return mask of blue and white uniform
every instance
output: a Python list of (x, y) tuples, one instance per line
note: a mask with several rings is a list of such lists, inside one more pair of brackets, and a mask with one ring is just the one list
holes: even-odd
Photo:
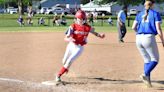
[[(117, 19), (118, 17), (117, 22), (118, 33), (119, 37), (119, 41), (123, 41), (124, 36), (125, 38), (126, 32), (126, 25), (125, 27), (126, 19), (126, 12), (125, 14), (124, 10), (121, 10), (118, 14)], [(120, 21), (122, 24), (123, 25), (120, 25)]]
[(121, 22), (124, 23), (126, 22), (126, 15), (124, 11), (122, 9), (118, 14), (118, 18), (120, 18)]
[(148, 10), (148, 15), (146, 20), (144, 20), (145, 12), (145, 10), (141, 12), (137, 15), (135, 21), (133, 21), (137, 23), (136, 40), (136, 44), (138, 49), (144, 60), (144, 72), (145, 76), (150, 76), (151, 71), (153, 70), (158, 63), (159, 59), (159, 54), (157, 45), (155, 37), (158, 33), (156, 27), (155, 23), (156, 24), (158, 22), (162, 23), (162, 20), (159, 13), (151, 9)]

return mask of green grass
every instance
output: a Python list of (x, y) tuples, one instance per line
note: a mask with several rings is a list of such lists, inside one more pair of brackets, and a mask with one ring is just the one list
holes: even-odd
[[(45, 27), (41, 26), (43, 27), (0, 27), (0, 32), (63, 32), (67, 30), (68, 26), (64, 26), (54, 27)], [(117, 28), (114, 26), (106, 26), (102, 27), (100, 26), (96, 26), (95, 29), (96, 31), (101, 32), (99, 31), (104, 32), (117, 32)], [(132, 31), (131, 28), (132, 27), (127, 27), (127, 29), (130, 33)]]
[[(50, 18), (50, 16), (52, 17), (52, 15), (35, 15), (37, 16), (33, 17), (33, 26), (31, 26), (27, 25), (26, 20), (26, 15), (24, 16), (23, 17), (25, 21), (25, 25), (24, 27), (20, 27), (18, 23), (17, 22), (18, 15), (16, 14), (0, 14), (0, 32), (47, 32), (62, 31), (66, 31), (69, 26), (69, 25), (73, 23), (73, 19), (67, 19), (68, 24), (66, 25), (68, 26), (53, 26), (52, 22), (52, 18)], [(97, 22), (94, 23), (94, 28), (95, 26), (96, 31), (111, 32), (117, 32), (116, 21), (116, 19), (113, 19), (114, 23), (113, 22), (114, 26), (110, 26), (106, 21), (107, 20), (104, 20), (98, 19)], [(38, 19), (39, 17), (43, 17), (44, 16), (45, 20), (47, 26), (42, 26), (38, 25)], [(131, 26), (133, 22), (133, 20), (130, 20), (130, 27), (127, 27), (127, 29), (129, 32), (132, 31), (131, 28)], [(164, 22), (162, 25), (162, 29), (164, 29)], [(127, 22), (126, 24), (128, 24)]]
[(59, 31), (63, 31), (67, 29), (67, 27), (0, 27), (0, 32), (50, 32)]
[[(18, 14), (0, 14), (0, 27), (19, 27), (19, 24), (17, 22), (18, 16), (19, 18)], [(37, 27), (39, 26), (38, 23), (38, 18), (43, 17), (45, 19), (46, 25), (51, 26), (53, 26), (52, 22), (53, 16), (54, 15), (49, 15), (37, 14), (39, 15), (35, 15), (33, 18), (33, 27)], [(106, 21), (108, 20), (106, 19), (104, 19), (102, 23), (102, 19), (98, 19), (98, 21), (94, 23), (94, 26), (109, 26)], [(72, 15), (70, 20), (70, 18), (68, 15), (67, 17), (69, 17), (69, 18), (67, 18), (68, 25), (70, 25), (73, 21), (73, 17)], [(24, 26), (28, 26), (27, 23), (27, 14), (25, 14), (24, 16), (23, 14), (24, 21), (26, 25)], [(115, 24), (116, 24), (115, 21), (116, 23), (116, 18), (113, 19), (114, 23)], [(107, 18), (110, 16), (106, 16)], [(115, 17), (114, 15), (113, 17)]]
[[(39, 26), (37, 22), (38, 22), (38, 18), (34, 17), (33, 20), (33, 26), (28, 26), (26, 23), (26, 19), (25, 21), (25, 25), (24, 27), (20, 27), (18, 23), (17, 22), (17, 18), (15, 18), (19, 16), (18, 15), (14, 15), (12, 16), (7, 14), (7, 15), (0, 16), (0, 31), (3, 32), (23, 32), (21, 31), (30, 32), (50, 32), (59, 31), (63, 31), (68, 30), (66, 29), (70, 26), (69, 25), (73, 23), (73, 19), (67, 19), (68, 24), (66, 25), (68, 26), (53, 26), (52, 21), (52, 19), (45, 18), (45, 21), (47, 26)], [(94, 27), (96, 28), (96, 31), (108, 31), (113, 32), (117, 30), (116, 27), (116, 20), (114, 20), (114, 26), (110, 26), (106, 21), (105, 19), (102, 23), (102, 20), (96, 20), (98, 21), (94, 23)]]

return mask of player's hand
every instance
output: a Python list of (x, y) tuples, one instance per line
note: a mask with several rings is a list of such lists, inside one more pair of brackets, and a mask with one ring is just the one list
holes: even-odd
[(71, 37), (69, 37), (69, 42), (75, 42), (75, 39)]
[(122, 28), (123, 24), (123, 23), (119, 22), (119, 24)]
[(103, 32), (101, 35), (100, 33), (100, 38), (103, 38), (101, 39), (105, 38), (105, 34)]

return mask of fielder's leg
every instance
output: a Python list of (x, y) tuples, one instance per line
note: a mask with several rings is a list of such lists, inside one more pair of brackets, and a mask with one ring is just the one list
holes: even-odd
[(119, 42), (122, 42), (122, 36), (121, 27), (119, 23), (117, 22), (118, 35)]
[(125, 24), (123, 24), (123, 26), (121, 28), (122, 37), (121, 38), (123, 42), (123, 38), (125, 37), (127, 31), (126, 28)]
[(151, 59), (143, 44), (144, 35), (140, 34), (142, 35), (137, 35), (136, 38), (136, 44), (139, 51), (144, 60), (144, 74), (140, 75), (140, 77), (144, 83), (147, 87), (151, 87), (152, 85), (151, 84), (150, 77), (147, 73), (147, 70)]
[(156, 66), (158, 64), (159, 58), (159, 54), (156, 42), (155, 37), (154, 35), (148, 35), (148, 37), (145, 41), (144, 46), (146, 49), (146, 50), (150, 57), (150, 61), (148, 65), (147, 64), (146, 75), (149, 76), (150, 76), (152, 71)]

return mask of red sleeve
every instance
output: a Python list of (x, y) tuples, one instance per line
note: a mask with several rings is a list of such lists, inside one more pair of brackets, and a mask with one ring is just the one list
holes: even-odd
[(92, 27), (90, 25), (86, 24), (88, 32), (89, 31), (90, 32)]

